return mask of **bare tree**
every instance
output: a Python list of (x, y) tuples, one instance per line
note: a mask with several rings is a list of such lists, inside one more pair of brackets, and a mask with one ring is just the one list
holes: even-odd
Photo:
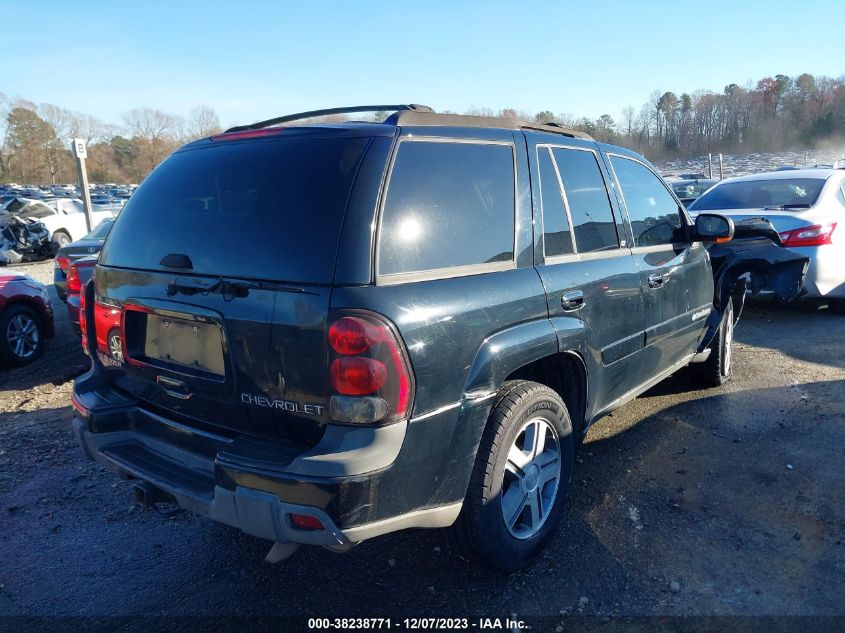
[(178, 117), (153, 108), (141, 108), (132, 110), (124, 116), (124, 120), (137, 146), (137, 157), (138, 163), (136, 169), (139, 179), (154, 169), (158, 163), (174, 149), (177, 144), (180, 131), (180, 121)]
[(222, 129), (218, 115), (213, 108), (205, 105), (195, 107), (191, 110), (186, 123), (186, 140), (194, 140), (207, 137), (219, 133)]

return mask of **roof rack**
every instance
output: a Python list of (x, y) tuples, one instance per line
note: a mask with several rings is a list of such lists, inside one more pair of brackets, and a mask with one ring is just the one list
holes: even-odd
[(383, 122), (390, 125), (446, 126), (487, 128), (497, 128), (515, 130), (528, 129), (589, 140), (594, 140), (591, 136), (582, 132), (566, 128), (555, 122), (543, 123), (531, 123), (516, 119), (483, 116), (434, 113), (433, 109), (425, 105), (411, 104), (401, 104), (397, 105), (366, 105), (315, 110), (282, 116), (246, 125), (237, 126), (227, 129), (225, 133), (255, 130), (289, 122), (323, 116), (361, 112), (371, 112), (385, 111), (393, 113)]
[(433, 113), (434, 112), (429, 106), (414, 104), (400, 104), (398, 105), (369, 105), (333, 108), (309, 111), (282, 116), (246, 125), (237, 126), (227, 129), (225, 133), (235, 132), (259, 129), (293, 121), (307, 119), (322, 116), (360, 112), (374, 112), (383, 111), (394, 112), (401, 111)]
[(398, 111), (386, 119), (384, 123), (398, 125), (437, 126), (496, 128), (515, 130), (528, 129), (588, 140), (594, 140), (591, 136), (582, 132), (566, 128), (556, 123), (532, 123), (516, 119), (483, 116), (448, 114), (438, 114), (431, 111)]

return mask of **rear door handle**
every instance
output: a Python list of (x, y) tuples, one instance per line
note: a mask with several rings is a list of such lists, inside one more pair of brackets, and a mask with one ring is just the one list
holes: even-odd
[(664, 282), (664, 278), (662, 274), (651, 274), (648, 278), (648, 284), (650, 288), (659, 288), (663, 286)]
[(560, 300), (562, 307), (565, 311), (573, 311), (578, 310), (584, 306), (585, 302), (584, 293), (580, 290), (574, 290), (563, 293)]

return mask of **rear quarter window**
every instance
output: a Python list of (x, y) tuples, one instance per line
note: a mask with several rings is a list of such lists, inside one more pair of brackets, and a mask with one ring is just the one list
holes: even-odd
[(483, 142), (418, 141), (404, 140), (399, 144), (389, 180), (381, 218), (377, 261), (379, 277), (420, 273), (434, 277), (499, 269), (512, 266), (514, 258), (515, 193), (514, 151), (510, 144)]

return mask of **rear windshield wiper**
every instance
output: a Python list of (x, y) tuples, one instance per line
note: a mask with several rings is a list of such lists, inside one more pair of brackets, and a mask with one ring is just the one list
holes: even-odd
[(812, 205), (808, 203), (797, 203), (793, 204), (785, 204), (773, 206), (769, 206), (765, 207), (765, 210), (778, 210), (801, 209), (806, 209), (811, 207)]

